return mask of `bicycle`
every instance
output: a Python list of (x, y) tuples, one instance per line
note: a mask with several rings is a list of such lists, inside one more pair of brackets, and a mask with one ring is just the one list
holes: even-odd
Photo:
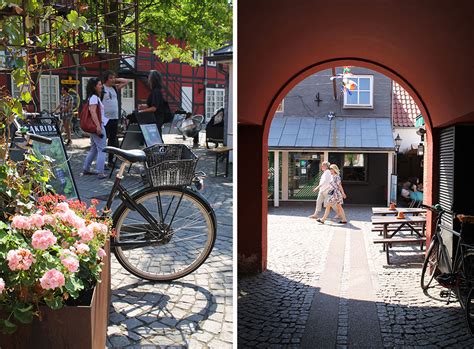
[[(104, 151), (112, 154), (122, 161), (104, 209), (109, 210), (116, 196), (122, 201), (112, 216), (115, 233), (111, 240), (111, 248), (120, 264), (128, 271), (134, 275), (150, 281), (170, 281), (186, 276), (201, 266), (212, 251), (216, 236), (216, 219), (214, 211), (207, 202), (197, 191), (202, 185), (203, 172), (194, 173), (197, 158), (185, 145), (156, 145), (142, 150), (125, 150), (113, 147), (106, 147)], [(125, 168), (129, 165), (138, 162), (144, 163), (148, 186), (131, 194), (121, 184)]]
[[(465, 224), (474, 224), (474, 216), (470, 216), (459, 214), (455, 214), (449, 211), (443, 210), (439, 204), (432, 206), (423, 205), (421, 206), (437, 214), (435, 225), (435, 233), (432, 239), (423, 263), (422, 272), (420, 283), (423, 290), (427, 290), (432, 282), (435, 277), (440, 285), (450, 290), (454, 289), (458, 300), (463, 310), (465, 310), (468, 327), (471, 333), (474, 333), (474, 294), (473, 290), (474, 282), (474, 245), (466, 243), (465, 228)], [(442, 231), (446, 231), (458, 237), (452, 265), (451, 264), (448, 252), (443, 242)], [(441, 218), (445, 212), (454, 215), (461, 223), (461, 229), (459, 233), (441, 225)], [(441, 291), (441, 297), (448, 297), (448, 304), (450, 301), (451, 291)]]

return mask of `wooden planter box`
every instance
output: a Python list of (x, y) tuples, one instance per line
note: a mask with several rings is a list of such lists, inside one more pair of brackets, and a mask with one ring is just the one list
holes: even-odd
[(106, 344), (107, 329), (110, 299), (110, 248), (108, 243), (106, 247), (107, 256), (104, 260), (104, 265), (101, 278), (102, 282), (97, 284), (93, 292), (91, 303), (89, 306), (66, 306), (59, 310), (52, 310), (46, 306), (40, 307), (42, 314), (42, 321), (37, 318), (29, 325), (20, 325), (15, 333), (11, 335), (5, 335), (0, 332), (0, 349), (46, 348), (51, 349), (55, 348), (86, 349), (91, 348), (96, 349), (104, 349)]

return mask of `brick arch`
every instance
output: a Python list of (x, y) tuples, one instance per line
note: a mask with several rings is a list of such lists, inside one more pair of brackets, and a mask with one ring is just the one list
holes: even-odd
[(274, 0), (270, 4), (265, 0), (239, 1), (238, 54), (238, 253), (240, 272), (257, 272), (266, 269), (267, 209), (265, 172), (268, 134), (272, 117), (281, 99), (298, 81), (318, 70), (345, 65), (359, 65), (378, 71), (398, 82), (412, 95), (427, 120), (428, 159), (430, 184), (425, 196), (428, 202), (436, 200), (437, 187), (436, 149), (439, 129), (449, 125), (474, 122), (474, 106), (469, 81), (474, 81), (474, 71), (472, 63), (474, 31), (471, 24), (471, 15), (474, 10), (474, 2), (461, 0), (454, 5), (436, 0), (432, 2), (414, 1), (380, 2), (343, 0), (335, 2), (290, 2), (286, 0)]

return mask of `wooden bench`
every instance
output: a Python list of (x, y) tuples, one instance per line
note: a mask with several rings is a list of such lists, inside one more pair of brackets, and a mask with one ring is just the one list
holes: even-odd
[(423, 250), (424, 242), (425, 244), (426, 239), (425, 237), (421, 238), (417, 237), (419, 238), (393, 238), (375, 239), (374, 238), (373, 243), (380, 243), (384, 244), (384, 248), (386, 252), (387, 265), (388, 264), (390, 264), (389, 255), (389, 248), (393, 244), (420, 244), (420, 249)]
[(216, 154), (215, 171), (215, 177), (216, 177), (222, 173), (218, 173), (218, 162), (219, 158), (224, 157), (225, 157), (226, 161), (226, 167), (224, 177), (228, 177), (229, 158), (229, 154), (232, 149), (231, 147), (220, 147), (212, 149), (208, 150)]

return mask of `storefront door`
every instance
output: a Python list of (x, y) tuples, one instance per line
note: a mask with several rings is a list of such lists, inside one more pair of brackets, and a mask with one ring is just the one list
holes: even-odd
[(288, 198), (291, 200), (315, 200), (318, 194), (313, 192), (313, 188), (318, 185), (321, 174), (320, 165), (323, 157), (323, 153), (311, 152), (289, 152), (288, 167)]

